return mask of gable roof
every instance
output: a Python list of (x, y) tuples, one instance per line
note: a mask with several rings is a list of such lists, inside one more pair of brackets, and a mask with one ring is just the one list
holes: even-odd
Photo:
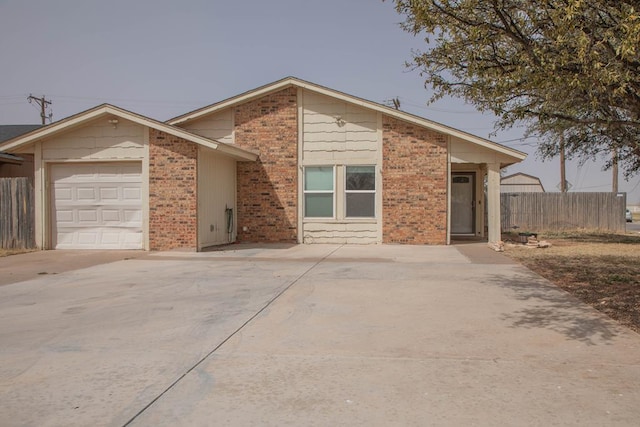
[(519, 161), (526, 159), (526, 153), (501, 145), (492, 141), (433, 121), (374, 102), (293, 77), (287, 77), (277, 81), (257, 88), (227, 99), (195, 110), (168, 120), (167, 123), (174, 125), (180, 125), (200, 118), (204, 116), (260, 97), (270, 93), (290, 87), (297, 87), (334, 98), (349, 103), (383, 113), (389, 116), (459, 138), (463, 140), (515, 158)]
[(42, 127), (42, 125), (28, 124), (26, 125), (0, 125), (0, 143), (36, 129)]
[(93, 108), (32, 131), (4, 142), (0, 144), (0, 151), (10, 151), (42, 139), (74, 128), (99, 117), (108, 116), (115, 116), (145, 126), (149, 127), (186, 140), (241, 160), (255, 161), (259, 157), (256, 153), (200, 136), (178, 127), (137, 114), (109, 104), (103, 104)]

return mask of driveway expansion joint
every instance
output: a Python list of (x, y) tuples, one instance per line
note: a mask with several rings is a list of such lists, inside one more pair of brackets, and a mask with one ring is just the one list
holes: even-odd
[(152, 406), (206, 360), (210, 357), (227, 342), (240, 332), (277, 300), (312, 270), (345, 245), (341, 245), (336, 248), (321, 258), (299, 275), (287, 285), (239, 327), (223, 340), (204, 356), (174, 381), (165, 389), (139, 411), (122, 426), (124, 427), (129, 426), (141, 415)]

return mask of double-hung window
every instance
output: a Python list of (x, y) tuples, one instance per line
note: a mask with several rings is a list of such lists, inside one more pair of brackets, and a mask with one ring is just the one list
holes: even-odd
[(305, 167), (304, 172), (304, 216), (310, 218), (334, 218), (334, 166), (320, 166), (318, 167)]
[(346, 166), (345, 188), (346, 204), (346, 218), (371, 218), (375, 217), (375, 166)]

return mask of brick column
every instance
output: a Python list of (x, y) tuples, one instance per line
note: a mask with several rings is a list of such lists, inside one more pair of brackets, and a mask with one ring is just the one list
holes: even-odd
[[(288, 88), (235, 107), (234, 112), (234, 122), (235, 144), (239, 147), (259, 152), (258, 162), (237, 162), (237, 204), (238, 240), (260, 242), (297, 242), (297, 181), (298, 177), (297, 158), (297, 142), (298, 138), (297, 119), (297, 97), (295, 88)], [(247, 226), (247, 232), (242, 228)]]
[(149, 245), (151, 250), (168, 250), (176, 248), (184, 248), (197, 249), (197, 148), (196, 144), (150, 128), (149, 135)]
[(383, 116), (383, 163), (382, 168), (383, 190), (383, 243), (434, 244), (446, 244), (447, 230), (447, 149), (446, 136), (387, 116)]

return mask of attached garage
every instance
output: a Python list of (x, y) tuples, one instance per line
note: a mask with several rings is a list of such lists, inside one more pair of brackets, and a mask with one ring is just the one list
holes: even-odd
[(258, 155), (238, 147), (209, 139), (179, 128), (110, 105), (104, 104), (0, 144), (0, 150), (21, 155), (32, 155), (34, 159), (34, 224), (36, 245), (43, 249), (122, 249), (167, 250), (178, 248), (201, 249), (205, 246), (233, 242), (236, 235), (236, 162), (256, 162)]
[(142, 168), (141, 162), (124, 162), (120, 163), (84, 163), (52, 164), (50, 168), (52, 247), (56, 249), (143, 249), (143, 237)]

